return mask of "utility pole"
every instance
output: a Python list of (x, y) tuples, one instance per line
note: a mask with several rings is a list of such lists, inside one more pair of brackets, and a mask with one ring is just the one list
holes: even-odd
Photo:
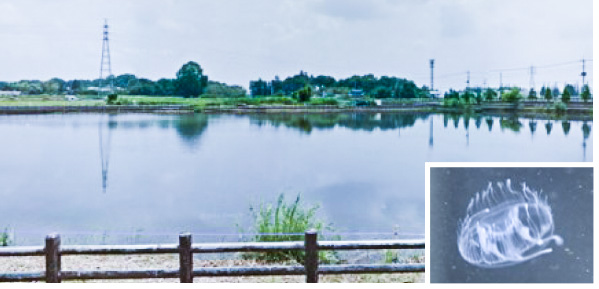
[(500, 73), (500, 80), (499, 91), (499, 95), (501, 98), (503, 88), (502, 75), (501, 71)]
[[(105, 18), (105, 22), (103, 28), (103, 34), (102, 51), (100, 71), (98, 91), (98, 97), (104, 97), (105, 95), (112, 94), (114, 89), (113, 77), (112, 76), (110, 55), (109, 44), (109, 37), (107, 20)], [(104, 77), (107, 77), (105, 82)]]
[(466, 82), (467, 86), (467, 90), (471, 89), (470, 88), (470, 71), (467, 71), (467, 80)]
[(582, 74), (581, 72), (582, 80), (582, 84), (584, 87), (585, 83), (585, 78), (587, 74), (585, 70), (585, 60), (583, 57), (582, 62)]
[(431, 85), (430, 88), (431, 94), (434, 90), (434, 59), (430, 59), (430, 81)]
[(535, 70), (534, 66), (531, 66), (530, 69), (530, 84), (529, 84), (531, 89), (534, 89), (535, 85), (534, 78)]

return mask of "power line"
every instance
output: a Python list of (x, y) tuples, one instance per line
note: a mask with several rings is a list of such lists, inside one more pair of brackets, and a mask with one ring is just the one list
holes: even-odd
[[(491, 69), (484, 71), (473, 72), (469, 71), (464, 71), (448, 73), (443, 74), (436, 76), (436, 79), (449, 77), (454, 76), (459, 76), (470, 73), (477, 74), (482, 74), (502, 72), (519, 71), (526, 71), (531, 69), (531, 65), (526, 67), (507, 68), (497, 69)], [(541, 69), (557, 67), (580, 63), (580, 60), (576, 60), (574, 61), (570, 61), (550, 64), (533, 66), (535, 67), (535, 74), (538, 69)], [(592, 62), (594, 59), (585, 59), (584, 62)]]

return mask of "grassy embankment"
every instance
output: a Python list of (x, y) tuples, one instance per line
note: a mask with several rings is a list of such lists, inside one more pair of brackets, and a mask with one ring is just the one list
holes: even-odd
[[(355, 99), (348, 97), (339, 97), (313, 98), (306, 102), (301, 102), (290, 97), (283, 96), (279, 96), (252, 98), (247, 97), (239, 98), (221, 98), (211, 97), (189, 98), (166, 96), (137, 96), (119, 95), (114, 105), (187, 105), (199, 109), (214, 107), (262, 106), (270, 106), (268, 105), (283, 106), (326, 105), (341, 106), (363, 106), (374, 105), (374, 100), (370, 99)], [(81, 96), (80, 100), (74, 101), (66, 101), (62, 95), (26, 95), (16, 97), (0, 96), (0, 106), (87, 106), (106, 105), (105, 101), (92, 97)], [(385, 100), (382, 102), (395, 105), (398, 104), (411, 104), (417, 102), (430, 101), (430, 99), (407, 99), (405, 100)]]
[[(246, 97), (240, 98), (219, 98), (211, 97), (189, 98), (166, 96), (136, 96), (120, 95), (112, 106), (158, 106), (175, 105), (184, 106), (197, 112), (207, 111), (243, 113), (260, 109), (260, 112), (279, 112), (279, 108), (285, 108), (285, 112), (304, 112), (313, 109), (321, 109), (324, 104), (332, 111), (339, 111), (360, 109), (367, 111), (383, 110), (388, 111), (448, 112), (467, 113), (514, 112), (541, 115), (554, 114), (558, 115), (565, 114), (592, 115), (592, 102), (588, 103), (575, 102), (568, 104), (558, 101), (539, 101), (535, 102), (523, 101), (512, 103), (496, 101), (477, 103), (473, 100), (467, 102), (462, 99), (382, 99), (382, 105), (376, 105), (375, 100), (367, 98), (361, 99), (356, 99), (344, 96), (324, 98), (313, 98), (304, 103), (289, 97), (280, 96), (253, 98)], [(80, 100), (74, 101), (66, 101), (62, 95), (26, 95), (16, 97), (0, 96), (0, 107), (5, 106), (47, 107), (52, 106), (76, 107), (85, 106), (106, 106), (106, 101), (92, 97), (81, 96)], [(270, 107), (268, 111), (263, 110)]]

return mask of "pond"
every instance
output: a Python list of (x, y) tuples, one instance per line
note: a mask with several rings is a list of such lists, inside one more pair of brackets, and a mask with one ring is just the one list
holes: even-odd
[(68, 114), (0, 116), (0, 230), (9, 227), (17, 245), (41, 244), (47, 232), (61, 232), (64, 244), (176, 242), (178, 233), (185, 230), (199, 234), (193, 240), (239, 240), (237, 225), (248, 227), (250, 205), (260, 201), (273, 202), (283, 192), (290, 201), (300, 192), (306, 204), (320, 204), (320, 217), (333, 225), (342, 236), (396, 235), (405, 238), (423, 237), (425, 229), (424, 161), (592, 161), (592, 121), (532, 119), (515, 116), (463, 116), (443, 114), (355, 113), (334, 114), (261, 114), (239, 115), (217, 114), (173, 115), (151, 114)]

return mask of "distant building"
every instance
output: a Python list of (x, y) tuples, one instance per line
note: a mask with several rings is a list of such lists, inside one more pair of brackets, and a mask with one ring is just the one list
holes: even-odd
[(79, 99), (73, 95), (66, 95), (65, 98), (67, 101), (75, 101)]
[(21, 91), (0, 91), (0, 95), (5, 95), (16, 96), (21, 95)]
[(362, 89), (352, 89), (349, 93), (350, 96), (355, 97), (360, 97), (364, 96), (364, 93)]

